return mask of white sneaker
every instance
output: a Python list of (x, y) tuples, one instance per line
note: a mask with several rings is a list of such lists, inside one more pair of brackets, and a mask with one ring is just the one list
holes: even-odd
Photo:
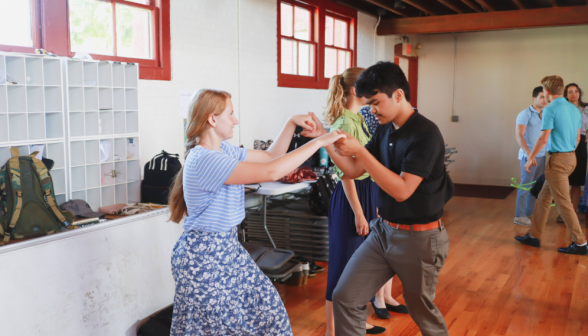
[(531, 219), (530, 219), (526, 217), (515, 217), (514, 220), (514, 224), (525, 226), (531, 226), (532, 222)]

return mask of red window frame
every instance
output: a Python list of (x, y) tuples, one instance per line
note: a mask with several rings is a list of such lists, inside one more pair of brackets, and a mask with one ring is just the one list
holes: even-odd
[[(356, 66), (354, 60), (354, 58), (356, 62), (355, 53), (356, 55), (355, 48), (356, 39), (355, 37), (356, 33), (353, 29), (353, 22), (350, 18), (346, 17), (340, 15), (335, 13), (327, 12), (325, 18), (326, 20), (326, 16), (332, 17), (335, 20), (343, 21), (347, 23), (348, 28), (347, 37), (347, 48), (343, 48), (335, 46), (335, 28), (333, 25), (333, 45), (327, 45), (325, 41), (324, 51), (326, 55), (326, 49), (329, 48), (337, 50), (346, 51), (350, 52), (351, 55), (350, 60), (350, 67)], [(336, 67), (339, 68), (338, 64), (339, 60), (337, 56), (337, 63)], [(325, 31), (326, 29), (326, 23), (325, 25)]]
[[(349, 26), (348, 40), (348, 46), (352, 46), (351, 62), (351, 67), (356, 66), (357, 60), (357, 11), (345, 6), (337, 4), (329, 0), (277, 0), (277, 46), (278, 60), (277, 64), (278, 76), (278, 87), (321, 89), (327, 89), (330, 78), (324, 78), (325, 56), (325, 16), (328, 15), (338, 19), (347, 21)], [(315, 67), (314, 72), (315, 76), (305, 76), (286, 74), (281, 74), (281, 3), (286, 3), (308, 9), (309, 5), (313, 10), (313, 17), (311, 20), (312, 29), (311, 34), (311, 40), (317, 44), (314, 63)]]
[[(23, 47), (0, 45), (0, 51), (33, 53), (36, 48), (42, 48), (57, 55), (72, 57), (75, 53), (71, 51), (69, 29), (68, 0), (31, 0), (33, 12), (33, 39), (34, 47)], [(98, 0), (109, 2), (114, 6), (118, 3), (154, 11), (153, 25), (154, 29), (154, 53), (155, 59), (142, 59), (114, 56), (91, 54), (94, 59), (126, 62), (139, 64), (139, 78), (153, 80), (171, 80), (170, 8), (170, 0), (150, 0), (150, 6), (119, 0)], [(116, 22), (114, 22), (114, 34), (116, 34)]]
[[(315, 7), (293, 1), (284, 0), (279, 3), (286, 3), (292, 5), (293, 9), (293, 17), (292, 28), (293, 36), (289, 36), (281, 35), (281, 22), (280, 20), (279, 33), (279, 38), (280, 42), (279, 46), (281, 55), (281, 43), (282, 39), (286, 39), (291, 41), (296, 42), (298, 52), (299, 48), (299, 44), (300, 42), (309, 44), (314, 45), (315, 51), (315, 62), (316, 60), (316, 54), (318, 50), (318, 44), (315, 40), (315, 36), (316, 32), (315, 30), (316, 26), (315, 20), (317, 13), (317, 8)], [(309, 11), (311, 15), (310, 22), (310, 29), (309, 33), (310, 39), (308, 40), (299, 39), (294, 37), (295, 33), (295, 22), (294, 7), (298, 7), (303, 8)], [(283, 74), (287, 76), (301, 77), (300, 80), (311, 79), (315, 77), (313, 76), (295, 75), (289, 74)], [(299, 61), (297, 56), (296, 68), (297, 66), (297, 73), (299, 69)], [(313, 70), (316, 76), (316, 64)], [(279, 6), (280, 14), (281, 16), (281, 6)], [(279, 71), (281, 74), (281, 67)]]

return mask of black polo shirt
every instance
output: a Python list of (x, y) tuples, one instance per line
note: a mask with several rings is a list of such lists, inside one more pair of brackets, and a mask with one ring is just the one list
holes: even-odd
[(443, 207), (454, 194), (454, 186), (444, 166), (445, 144), (442, 136), (437, 126), (415, 110), (412, 115), (403, 126), (396, 130), (392, 122), (380, 126), (372, 139), (365, 147), (378, 161), (396, 174), (403, 172), (423, 177), (422, 181), (411, 197), (403, 202), (398, 202), (384, 191), (380, 189), (379, 215), (390, 222), (401, 224), (426, 224), (440, 219), (443, 214)]

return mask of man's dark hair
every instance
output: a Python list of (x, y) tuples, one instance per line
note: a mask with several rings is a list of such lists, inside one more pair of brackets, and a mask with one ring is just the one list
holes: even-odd
[(539, 87), (534, 88), (533, 93), (533, 98), (537, 98), (540, 93), (544, 91), (543, 87), (541, 86), (537, 86)]
[(357, 97), (371, 97), (379, 92), (384, 93), (390, 98), (395, 90), (400, 89), (403, 89), (407, 101), (410, 101), (410, 87), (406, 77), (403, 71), (397, 64), (390, 62), (385, 62), (381, 61), (374, 65), (371, 66), (361, 73), (358, 80), (355, 85)]

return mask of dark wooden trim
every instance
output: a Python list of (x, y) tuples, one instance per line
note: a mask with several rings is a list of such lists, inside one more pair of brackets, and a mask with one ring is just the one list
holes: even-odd
[(494, 12), (495, 10), (487, 1), (483, 0), (475, 0), (476, 2), (489, 12)]
[(454, 11), (459, 14), (463, 14), (464, 12), (458, 5), (458, 4), (453, 2), (450, 0), (437, 0), (437, 1)]
[(404, 2), (424, 12), (429, 15), (433, 16), (438, 14), (430, 8), (430, 7), (423, 3), (423, 1), (415, 0), (401, 0)]
[(542, 27), (580, 25), (588, 24), (588, 6), (568, 6), (566, 7), (559, 7), (493, 12), (438, 16), (415, 18), (385, 19), (381, 21), (377, 31), (378, 35), (417, 34), (480, 31)]
[(519, 10), (522, 10), (527, 9), (525, 7), (520, 0), (512, 0), (513, 4), (514, 2), (516, 6), (517, 6)]
[(462, 0), (462, 2), (472, 9), (477, 12), (483, 12), (483, 9), (479, 7), (479, 5), (472, 0)]
[(558, 5), (557, 0), (549, 0), (550, 4), (554, 7), (559, 7), (559, 3)]
[(403, 17), (408, 17), (410, 16), (405, 13), (397, 9), (393, 8), (393, 4), (389, 4), (384, 1), (380, 0), (364, 0), (366, 1), (384, 9), (385, 9), (399, 15)]

